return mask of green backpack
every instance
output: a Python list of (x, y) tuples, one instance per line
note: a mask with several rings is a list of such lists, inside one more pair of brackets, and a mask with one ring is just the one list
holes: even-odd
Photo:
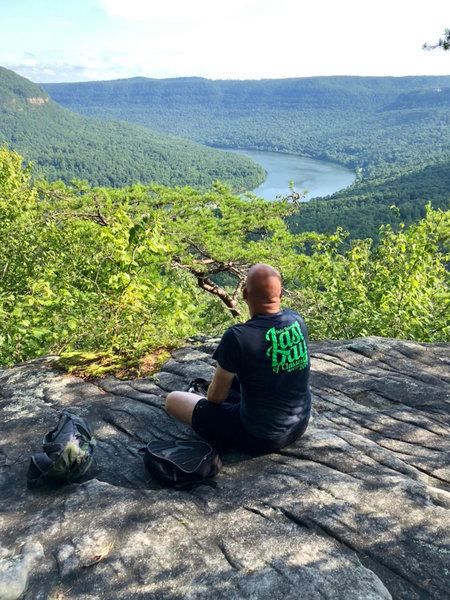
[(32, 455), (27, 475), (27, 487), (35, 487), (43, 478), (70, 482), (77, 479), (84, 475), (91, 465), (93, 458), (93, 451), (96, 443), (92, 435), (89, 424), (82, 418), (63, 410), (60, 416), (57, 427), (45, 435), (43, 439), (43, 453)]

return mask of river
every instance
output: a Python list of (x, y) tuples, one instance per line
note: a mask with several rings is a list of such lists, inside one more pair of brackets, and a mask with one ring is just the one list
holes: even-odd
[(331, 163), (289, 154), (271, 152), (247, 150), (226, 150), (248, 156), (263, 167), (267, 174), (265, 182), (250, 192), (257, 196), (269, 200), (273, 200), (279, 195), (285, 196), (289, 194), (289, 182), (293, 180), (295, 191), (301, 193), (305, 190), (309, 191), (302, 200), (307, 201), (314, 197), (330, 195), (351, 185), (355, 179), (355, 173), (335, 163)]

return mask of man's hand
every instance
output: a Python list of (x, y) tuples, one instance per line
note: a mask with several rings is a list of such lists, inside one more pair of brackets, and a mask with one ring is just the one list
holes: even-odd
[(214, 374), (212, 381), (208, 387), (207, 396), (208, 401), (219, 404), (223, 402), (227, 397), (234, 377), (234, 373), (227, 371), (218, 365)]

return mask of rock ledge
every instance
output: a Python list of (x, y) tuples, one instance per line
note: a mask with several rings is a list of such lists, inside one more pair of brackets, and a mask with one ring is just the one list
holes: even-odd
[[(450, 505), (449, 414), (450, 353), (448, 344), (425, 344), (379, 338), (311, 343), (313, 404), (313, 420), (302, 440), (278, 453), (257, 458), (233, 452), (223, 454), (224, 468), (217, 478), (217, 489), (201, 488), (188, 492), (163, 489), (150, 478), (137, 451), (149, 440), (193, 437), (191, 430), (174, 422), (163, 410), (166, 392), (184, 387), (189, 379), (199, 376), (209, 378), (215, 366), (211, 356), (218, 339), (199, 338), (175, 352), (154, 378), (123, 382), (110, 377), (94, 384), (54, 371), (52, 356), (0, 370), (0, 402), (2, 422), (0, 445), (0, 600), (51, 600), (237, 599), (285, 600), (301, 598), (338, 600), (435, 599), (447, 598), (450, 567), (449, 512)], [(41, 437), (56, 424), (59, 412), (66, 407), (90, 420), (97, 442), (96, 463), (81, 482), (63, 486), (47, 484), (35, 490), (27, 490), (25, 477), (30, 455), (40, 451)]]

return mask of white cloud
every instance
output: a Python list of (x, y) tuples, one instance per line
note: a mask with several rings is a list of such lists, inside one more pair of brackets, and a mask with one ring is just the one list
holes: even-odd
[(194, 0), (190, 2), (179, 0), (168, 0), (159, 2), (140, 0), (127, 0), (127, 3), (122, 0), (100, 0), (100, 4), (103, 9), (112, 16), (117, 17), (126, 21), (143, 22), (167, 21), (171, 23), (176, 22), (186, 22), (198, 18), (198, 13), (208, 13), (212, 3), (211, 0)]
[[(154, 22), (181, 23), (185, 24), (194, 23), (201, 25), (207, 23), (213, 23), (215, 19), (219, 19), (224, 17), (228, 20), (244, 15), (248, 16), (260, 12), (266, 5), (277, 5), (271, 0), (228, 0), (220, 2), (212, 0), (167, 0), (163, 1), (147, 0), (100, 0), (100, 6), (110, 15), (127, 21), (138, 22)], [(217, 20), (216, 25), (220, 27), (221, 23)]]
[[(168, 0), (164, 2), (148, 0), (101, 0), (102, 6), (109, 14), (124, 20), (123, 38), (117, 45), (128, 48), (132, 63), (141, 64), (141, 68), (153, 77), (155, 72), (166, 72), (167, 76), (186, 75), (201, 75), (214, 78), (235, 78), (290, 77), (326, 74), (358, 74), (397, 75), (414, 73), (421, 64), (424, 73), (430, 69), (431, 59), (423, 56), (422, 45), (430, 36), (435, 38), (444, 27), (443, 0), (435, 0), (426, 4), (412, 0), (380, 0), (361, 9), (361, 0), (321, 1), (306, 3), (295, 0), (230, 0), (221, 3), (208, 0)], [(127, 23), (144, 24), (147, 35), (141, 38), (127, 37)], [(448, 63), (441, 56), (434, 58), (435, 72), (448, 72)], [(440, 28), (432, 35), (433, 26)]]
[(30, 23), (30, 29), (22, 37), (12, 36), (4, 45), (10, 56), (0, 56), (0, 63), (36, 81), (68, 81), (123, 78), (139, 75), (151, 77), (202, 76), (212, 78), (275, 78), (323, 75), (382, 75), (441, 74), (450, 72), (450, 52), (425, 52), (420, 48), (424, 42), (432, 43), (438, 39), (449, 22), (448, 0), (380, 0), (376, 3), (363, 4), (360, 0), (317, 0), (313, 4), (294, 0), (168, 0), (81, 0), (84, 12), (61, 3), (59, 13), (42, 15), (42, 22)]
[(21, 61), (21, 63), (23, 66), (30, 67), (34, 67), (38, 65), (38, 62), (36, 58), (29, 58)]

